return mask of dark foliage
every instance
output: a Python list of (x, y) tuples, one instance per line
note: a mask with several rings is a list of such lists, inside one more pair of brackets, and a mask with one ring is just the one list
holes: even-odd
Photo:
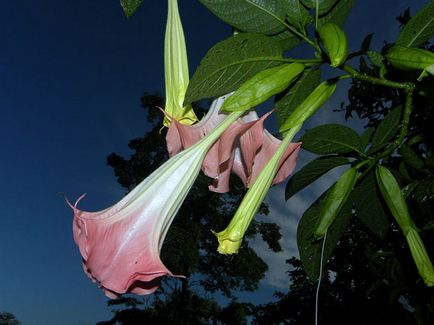
[(21, 323), (20, 321), (16, 319), (15, 315), (11, 314), (13, 313), (5, 312), (0, 312), (0, 325), (20, 325)]

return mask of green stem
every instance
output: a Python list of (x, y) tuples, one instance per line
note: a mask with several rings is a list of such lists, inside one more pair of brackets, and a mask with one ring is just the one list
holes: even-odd
[[(311, 40), (305, 35), (297, 30), (297, 29), (290, 25), (283, 19), (283, 20), (279, 17), (270, 12), (267, 12), (268, 14), (278, 21), (294, 34), (296, 35), (314, 47), (315, 49), (320, 50), (318, 46)], [(263, 8), (254, 2), (250, 0), (250, 4), (257, 7), (259, 10), (263, 10)]]
[(374, 77), (358, 71), (347, 65), (343, 65), (342, 69), (350, 74), (354, 78), (360, 80), (369, 82), (376, 85), (380, 85), (393, 88), (401, 89), (410, 90), (414, 89), (414, 84), (412, 83), (401, 83), (385, 79), (382, 79)]
[(385, 150), (374, 155), (375, 156), (368, 157), (368, 159), (358, 165), (362, 164), (369, 163), (368, 167), (364, 170), (359, 180), (360, 180), (374, 168), (380, 160), (389, 156), (398, 148), (399, 148), (407, 136), (409, 132), (408, 128), (410, 119), (410, 116), (412, 112), (412, 99), (415, 88), (414, 84), (406, 84), (406, 96), (403, 115), (399, 134), (396, 140), (388, 146)]
[(376, 165), (378, 161), (392, 154), (403, 142), (409, 131), (408, 129), (410, 118), (412, 111), (412, 98), (414, 91), (414, 86), (406, 91), (406, 96), (403, 115), (399, 135), (395, 141), (382, 152), (374, 156), (374, 163), (371, 168)]

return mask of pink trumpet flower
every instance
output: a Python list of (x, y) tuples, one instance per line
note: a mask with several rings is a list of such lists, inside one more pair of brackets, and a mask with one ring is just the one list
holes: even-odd
[[(247, 187), (251, 185), (276, 151), (282, 141), (273, 136), (265, 129), (263, 124), (265, 119), (271, 112), (258, 119), (256, 112), (252, 111), (246, 115), (238, 119), (220, 138), (210, 149), (206, 157), (202, 168), (205, 174), (214, 179), (213, 184), (208, 187), (212, 191), (222, 193), (229, 191), (229, 179), (231, 171), (235, 173)], [(176, 121), (170, 125), (166, 139), (169, 155), (172, 156), (183, 150), (188, 148), (210, 132), (220, 121), (228, 115), (212, 107), (206, 117), (196, 124), (192, 125), (184, 125)], [(272, 184), (276, 184), (283, 181), (293, 172), (300, 143), (290, 143), (283, 154), (276, 174)], [(236, 130), (237, 137), (233, 137), (230, 130)]]
[[(159, 278), (166, 275), (173, 276), (160, 259), (159, 254), (167, 232), (172, 221), (200, 171), (204, 159), (210, 148), (219, 137), (236, 138), (238, 132), (245, 130), (246, 126), (238, 127), (231, 126), (243, 114), (238, 112), (222, 117), (205, 136), (185, 150), (173, 156), (143, 181), (127, 195), (116, 204), (104, 210), (96, 212), (88, 212), (78, 209), (77, 205), (84, 195), (80, 197), (74, 205), (68, 202), (74, 213), (73, 228), (74, 240), (78, 246), (83, 259), (83, 267), (85, 272), (93, 281), (97, 282), (108, 297), (113, 298), (125, 293), (132, 293), (142, 295), (149, 294), (155, 291), (159, 285)], [(213, 103), (213, 110), (219, 110), (224, 99), (220, 98)]]

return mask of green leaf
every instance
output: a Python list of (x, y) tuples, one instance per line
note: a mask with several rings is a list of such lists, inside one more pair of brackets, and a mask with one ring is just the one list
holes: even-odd
[(369, 51), (371, 43), (372, 37), (373, 37), (373, 33), (371, 33), (367, 35), (362, 42), (361, 46), (361, 50), (365, 52)]
[(410, 166), (418, 170), (419, 170), (423, 169), (424, 165), (424, 161), (423, 160), (411, 147), (406, 144), (403, 144), (399, 149), (405, 163)]
[(331, 22), (341, 27), (343, 26), (348, 15), (354, 5), (356, 0), (340, 0), (328, 13), (319, 18), (319, 27), (327, 23), (327, 22)]
[[(321, 258), (321, 250), (323, 241), (313, 241), (313, 234), (317, 220), (323, 204), (327, 191), (308, 208), (303, 215), (298, 225), (297, 232), (297, 242), (301, 261), (304, 269), (311, 281), (316, 281), (319, 275), (319, 271)], [(323, 261), (323, 268), (326, 264), (326, 260), (330, 257), (338, 242), (348, 225), (351, 217), (351, 205), (346, 203), (328, 230), (325, 244)]]
[(372, 143), (374, 148), (377, 148), (391, 140), (397, 132), (400, 121), (401, 111), (402, 106), (398, 106), (391, 110), (380, 123), (377, 128), (372, 138)]
[(307, 186), (332, 169), (339, 166), (349, 163), (348, 159), (344, 157), (334, 156), (326, 156), (315, 159), (307, 164), (301, 169), (291, 177), (287, 184), (285, 194), (285, 199), (287, 200), (293, 195)]
[(200, 63), (189, 84), (184, 105), (193, 101), (225, 94), (237, 89), (242, 83), (264, 69), (281, 64), (282, 53), (280, 45), (274, 40), (269, 37), (260, 34), (242, 33), (231, 37), (218, 43), (210, 49)]
[(322, 15), (330, 11), (330, 9), (334, 6), (337, 1), (338, 0), (301, 0), (307, 7), (312, 9), (316, 9), (316, 5), (318, 1), (318, 9), (319, 15)]
[(130, 18), (140, 6), (142, 4), (143, 0), (120, 0), (120, 3), (124, 12), (125, 16), (128, 18)]
[(271, 38), (279, 43), (283, 51), (287, 51), (291, 49), (300, 43), (300, 38), (295, 35), (295, 34), (287, 30), (272, 36), (270, 36)]
[(276, 116), (278, 121), (279, 127), (284, 123), (286, 119), (293, 111), (298, 105), (302, 103), (305, 98), (317, 87), (320, 82), (320, 69), (315, 69), (313, 70), (306, 70), (303, 74), (301, 78), (293, 85), (285, 96), (278, 101), (277, 101), (275, 106), (276, 112)]
[(372, 136), (375, 130), (375, 129), (371, 127), (367, 129), (360, 135), (361, 141), (361, 149), (364, 150), (369, 143)]
[(400, 33), (397, 39), (396, 44), (408, 47), (417, 47), (422, 44), (431, 39), (434, 35), (434, 2), (429, 0), (429, 3), (423, 8), (413, 17), (410, 20), (405, 26)]
[(200, 2), (210, 10), (215, 15), (225, 22), (238, 29), (246, 32), (261, 33), (269, 35), (278, 33), (286, 29), (285, 24), (286, 13), (284, 0), (200, 0)]
[(305, 26), (313, 21), (313, 17), (309, 13), (308, 9), (301, 4), (300, 0), (286, 0), (286, 9), (287, 19), (289, 23), (295, 27), (300, 31), (304, 30)]
[(368, 50), (367, 53), (369, 59), (373, 65), (374, 66), (380, 68), (383, 66), (384, 66), (384, 57), (380, 52)]
[(386, 209), (381, 200), (381, 194), (376, 184), (375, 172), (370, 172), (357, 184), (350, 197), (350, 201), (354, 202), (354, 207), (356, 211), (356, 215), (369, 230), (380, 238), (384, 238), (387, 233), (389, 226)]
[(386, 65), (383, 62), (385, 58), (384, 57), (381, 53), (374, 51), (367, 51), (367, 55), (373, 66), (379, 69), (379, 74), (381, 77), (385, 77), (384, 76), (387, 71)]
[(314, 128), (307, 131), (300, 140), (303, 148), (311, 152), (319, 154), (344, 153), (355, 151), (360, 153), (362, 148), (362, 142), (360, 136), (355, 131), (348, 127), (338, 124), (326, 124)]

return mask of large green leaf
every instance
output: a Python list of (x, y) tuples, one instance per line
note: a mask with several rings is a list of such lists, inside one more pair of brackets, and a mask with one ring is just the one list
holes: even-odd
[[(313, 241), (313, 235), (319, 214), (324, 203), (326, 192), (307, 209), (303, 215), (298, 225), (297, 232), (297, 242), (301, 261), (304, 269), (311, 281), (315, 281), (318, 279), (321, 259), (322, 240), (317, 241)], [(333, 223), (328, 229), (325, 243), (323, 261), (323, 269), (326, 264), (326, 262), (331, 255), (337, 244), (337, 243), (342, 236), (349, 223), (351, 216), (351, 205), (347, 203), (343, 207)]]
[(328, 13), (324, 15), (319, 18), (319, 27), (329, 22), (333, 23), (341, 27), (343, 26), (348, 15), (354, 5), (356, 0), (340, 0)]
[(285, 194), (285, 199), (287, 200), (293, 195), (313, 182), (321, 176), (336, 167), (349, 163), (348, 159), (344, 157), (334, 156), (324, 156), (326, 157), (321, 157), (314, 160), (305, 165), (303, 168), (293, 175), (287, 184)]
[(386, 234), (389, 226), (389, 222), (387, 218), (387, 211), (381, 200), (381, 194), (376, 184), (375, 173), (371, 171), (356, 185), (350, 197), (350, 201), (353, 201), (357, 217), (367, 226), (369, 230), (382, 239)]
[(301, 4), (300, 0), (285, 0), (286, 6), (287, 19), (291, 25), (295, 27), (300, 31), (304, 29), (307, 24), (313, 21), (313, 17), (309, 13), (308, 9)]
[(388, 113), (378, 126), (372, 138), (372, 142), (373, 148), (377, 148), (391, 140), (397, 132), (400, 121), (401, 113), (402, 106), (397, 106), (397, 107), (388, 112)]
[(280, 60), (282, 57), (282, 51), (279, 43), (269, 37), (260, 34), (246, 33), (241, 33), (218, 43), (210, 49), (200, 63), (189, 84), (186, 95), (185, 104), (196, 100), (223, 95), (236, 89), (245, 81), (263, 69), (280, 64)]
[(361, 149), (364, 150), (370, 142), (370, 140), (375, 130), (373, 127), (369, 127), (360, 135), (361, 141)]
[(306, 70), (303, 74), (301, 78), (293, 85), (285, 96), (276, 102), (275, 108), (276, 110), (276, 115), (279, 127), (284, 123), (287, 118), (297, 106), (303, 102), (303, 101), (318, 85), (320, 81), (320, 69), (315, 69), (313, 70)]
[(416, 14), (405, 26), (400, 33), (397, 39), (396, 44), (408, 47), (417, 47), (427, 41), (431, 39), (434, 35), (434, 1), (429, 1), (429, 3)]
[(269, 35), (278, 33), (286, 29), (284, 22), (286, 15), (284, 0), (199, 0), (204, 5), (213, 13), (223, 21), (238, 29), (246, 32), (261, 33)]
[(120, 0), (120, 4), (121, 4), (123, 10), (126, 17), (129, 18), (133, 15), (140, 5), (142, 4), (143, 0)]
[(361, 152), (362, 142), (360, 136), (355, 131), (348, 127), (338, 124), (326, 124), (314, 128), (307, 131), (300, 140), (303, 148), (314, 153), (320, 154), (341, 153), (347, 153), (352, 151)]
[(309, 8), (316, 9), (317, 1), (318, 3), (318, 11), (320, 15), (322, 15), (330, 11), (330, 10), (335, 4), (338, 0), (300, 0)]
[(288, 30), (286, 30), (282, 32), (272, 36), (270, 36), (271, 38), (279, 43), (283, 51), (286, 51), (291, 49), (300, 43), (300, 38), (293, 33)]

